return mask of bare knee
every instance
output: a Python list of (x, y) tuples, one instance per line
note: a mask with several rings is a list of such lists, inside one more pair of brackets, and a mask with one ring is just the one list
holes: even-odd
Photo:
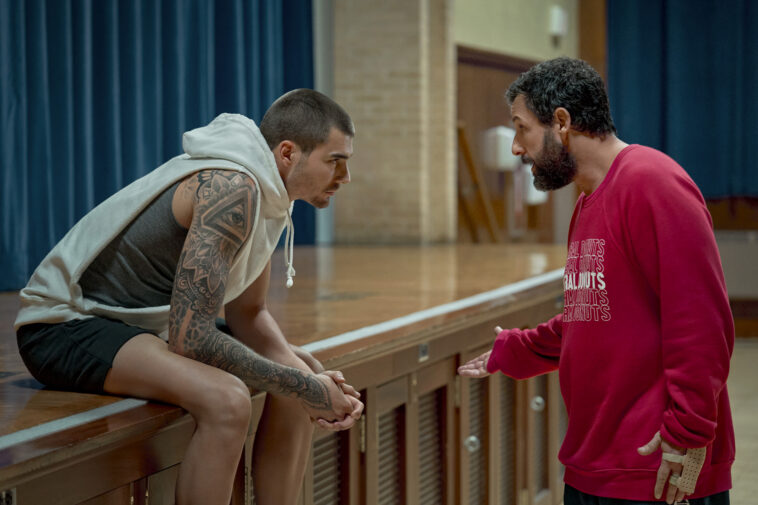
[(241, 380), (230, 374), (226, 374), (214, 380), (199, 392), (196, 412), (192, 412), (199, 425), (207, 425), (220, 435), (227, 434), (244, 436), (247, 432), (252, 410), (249, 390)]

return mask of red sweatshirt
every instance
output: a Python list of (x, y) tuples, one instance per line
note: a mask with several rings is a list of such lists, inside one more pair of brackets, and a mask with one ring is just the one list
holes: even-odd
[(567, 263), (564, 278), (564, 312), (531, 330), (504, 330), (496, 339), (487, 368), (520, 379), (559, 370), (561, 388), (568, 414), (568, 430), (558, 457), (566, 468), (565, 483), (589, 494), (633, 500), (654, 500), (653, 489), (662, 453), (642, 457), (637, 452), (659, 429), (664, 439), (687, 448), (708, 447), (707, 458), (692, 498), (701, 497), (731, 488), (730, 466), (734, 458), (734, 436), (726, 384), (734, 338), (734, 329), (720, 259), (705, 202), (693, 181), (675, 161), (653, 149), (631, 144), (618, 155), (598, 189), (589, 196), (582, 195), (576, 204), (569, 233)]

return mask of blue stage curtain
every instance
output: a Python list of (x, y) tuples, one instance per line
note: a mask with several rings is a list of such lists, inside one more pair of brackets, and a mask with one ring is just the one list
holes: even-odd
[[(181, 133), (207, 123), (220, 112), (240, 112), (259, 122), (268, 105), (285, 90), (313, 85), (311, 0), (147, 0), (0, 0), (0, 155), (2, 186), (0, 190), (0, 290), (21, 289), (36, 266), (50, 249), (81, 216), (112, 193), (181, 152)], [(298, 237), (308, 237), (307, 226), (314, 227), (315, 213), (299, 215)]]
[(758, 136), (758, 92), (758, 3), (750, 0), (648, 0), (642, 1), (608, 0), (608, 85), (613, 116), (620, 136), (624, 141), (644, 144), (664, 151), (682, 165), (694, 179), (706, 198), (741, 197), (758, 197), (758, 168), (754, 153), (749, 146)]

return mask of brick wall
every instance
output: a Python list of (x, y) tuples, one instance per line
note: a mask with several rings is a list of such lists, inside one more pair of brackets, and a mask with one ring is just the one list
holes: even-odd
[(350, 162), (352, 182), (339, 196), (335, 204), (335, 239), (337, 243), (429, 243), (455, 240), (456, 198), (454, 154), (454, 54), (450, 0), (336, 0), (334, 4), (334, 98), (349, 111), (355, 122), (354, 159)]

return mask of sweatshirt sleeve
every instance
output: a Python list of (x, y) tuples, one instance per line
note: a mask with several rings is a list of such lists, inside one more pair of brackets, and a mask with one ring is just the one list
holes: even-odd
[(624, 209), (628, 243), (636, 261), (651, 288), (658, 296), (661, 327), (661, 354), (668, 395), (668, 405), (663, 414), (661, 436), (680, 446), (694, 448), (707, 446), (715, 437), (719, 395), (726, 383), (734, 340), (734, 329), (719, 255), (713, 232), (711, 219), (699, 190), (686, 173), (670, 159), (664, 158), (663, 163), (670, 163), (674, 168), (653, 165), (639, 173), (640, 178), (628, 186)]
[(488, 372), (493, 373), (498, 370), (515, 379), (523, 379), (557, 370), (561, 346), (562, 313), (547, 322), (539, 325), (533, 329), (519, 329), (503, 330), (496, 338), (487, 366)]

